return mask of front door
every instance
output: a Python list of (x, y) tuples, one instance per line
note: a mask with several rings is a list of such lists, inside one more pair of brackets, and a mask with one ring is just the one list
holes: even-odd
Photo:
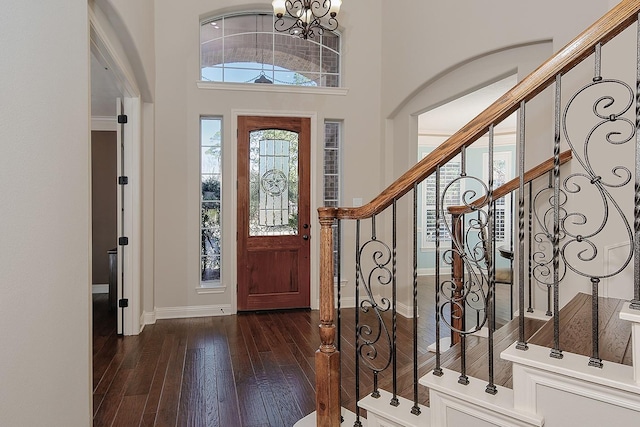
[(310, 118), (254, 117), (240, 116), (238, 123), (238, 311), (310, 307)]

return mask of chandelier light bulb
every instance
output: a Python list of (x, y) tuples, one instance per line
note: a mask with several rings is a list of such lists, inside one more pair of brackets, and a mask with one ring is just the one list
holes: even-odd
[(286, 11), (286, 7), (285, 4), (286, 0), (272, 0), (272, 5), (274, 10), (274, 14), (279, 18), (283, 16)]

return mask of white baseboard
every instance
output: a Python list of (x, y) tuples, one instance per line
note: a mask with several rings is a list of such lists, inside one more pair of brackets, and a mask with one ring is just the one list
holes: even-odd
[(141, 314), (140, 318), (141, 332), (145, 325), (149, 325), (157, 323), (156, 322), (156, 315), (155, 311), (153, 312), (146, 312), (146, 311)]
[[(223, 304), (221, 305), (195, 306), (171, 307), (156, 307), (155, 310), (154, 320), (163, 319), (170, 319), (187, 318), (200, 317), (223, 316), (233, 314), (230, 304)], [(146, 316), (151, 314), (145, 313)], [(148, 319), (145, 316), (145, 321)]]
[(109, 292), (109, 285), (107, 284), (92, 284), (92, 294), (108, 294)]

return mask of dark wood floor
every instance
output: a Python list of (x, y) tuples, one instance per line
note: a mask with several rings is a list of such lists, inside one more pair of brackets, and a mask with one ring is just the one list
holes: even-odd
[[(94, 395), (94, 426), (207, 426), (240, 427), (269, 426), (287, 427), (314, 410), (314, 354), (319, 345), (317, 311), (255, 313), (221, 317), (168, 320), (160, 320), (154, 325), (148, 325), (138, 337), (116, 337), (114, 316), (108, 313), (106, 296), (97, 296), (94, 306), (94, 345), (93, 349)], [(355, 405), (354, 340), (354, 309), (343, 311), (343, 336), (348, 338), (341, 341), (343, 361), (343, 405), (353, 410)], [(398, 316), (398, 391), (401, 396), (411, 398), (413, 389), (412, 380), (411, 320)], [(434, 355), (425, 349), (434, 339), (432, 303), (420, 308), (418, 359), (420, 376), (430, 372), (434, 366)], [(468, 337), (467, 342), (467, 367), (469, 375), (486, 380), (486, 338)], [(500, 317), (498, 324), (506, 324), (495, 333), (496, 355), (517, 339), (517, 324)], [(511, 365), (496, 358), (496, 384), (511, 385)], [(442, 366), (458, 371), (460, 350), (456, 345), (442, 355)], [(361, 397), (371, 390), (372, 378), (370, 371), (362, 369), (361, 374)], [(390, 369), (380, 375), (380, 388), (391, 390)], [(532, 335), (543, 322), (527, 319), (527, 336)], [(600, 316), (611, 331), (615, 321), (612, 315)], [(420, 386), (420, 402), (428, 405), (428, 391)], [(498, 304), (504, 304), (509, 291), (499, 291)], [(421, 290), (425, 300), (430, 301), (429, 289), (422, 285)], [(614, 304), (604, 304), (603, 309), (608, 313), (615, 309)], [(536, 337), (543, 342), (548, 333), (543, 330)], [(569, 309), (580, 314), (585, 304), (580, 304), (580, 309)], [(617, 345), (626, 351), (628, 343)], [(617, 335), (606, 330), (603, 335)], [(563, 338), (568, 345), (572, 340)]]

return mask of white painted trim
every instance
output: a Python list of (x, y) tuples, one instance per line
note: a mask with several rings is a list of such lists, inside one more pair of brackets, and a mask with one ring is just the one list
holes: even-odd
[(261, 92), (299, 94), (329, 95), (346, 96), (349, 90), (348, 88), (320, 87), (299, 86), (272, 84), (253, 84), (239, 83), (221, 82), (197, 81), (196, 84), (199, 89), (214, 90), (225, 90), (240, 91)]
[(430, 421), (431, 416), (429, 407), (418, 405), (421, 411), (419, 415), (413, 415), (410, 410), (414, 405), (412, 401), (398, 396), (399, 405), (395, 407), (389, 404), (393, 396), (392, 394), (384, 390), (380, 390), (380, 398), (375, 398), (368, 395), (357, 403), (360, 407), (367, 410), (367, 419), (369, 426), (392, 427), (428, 427), (432, 425)]
[[(535, 310), (533, 312), (525, 311), (525, 318), (530, 318), (538, 320), (547, 321), (553, 319), (553, 316), (547, 316), (546, 314), (546, 310), (533, 309)], [(517, 318), (519, 315), (519, 310), (516, 310), (513, 315), (514, 318)]]
[[(293, 427), (317, 427), (317, 422), (316, 411), (314, 411), (295, 423)], [(351, 426), (355, 425), (356, 417), (354, 413), (350, 411), (343, 407), (341, 410), (341, 414), (344, 419), (342, 423), (343, 426)], [(360, 420), (362, 424), (362, 427), (368, 427), (367, 419), (361, 417)]]
[[(408, 319), (413, 319), (413, 305), (408, 305), (403, 303), (397, 300), (396, 305), (396, 309), (397, 313)], [(418, 316), (419, 318), (419, 313)]]
[[(603, 367), (598, 369), (588, 366), (589, 357), (563, 351), (563, 359), (557, 359), (549, 357), (549, 348), (528, 344), (528, 351), (517, 350), (514, 344), (501, 353), (501, 358), (510, 361), (515, 365), (520, 365), (563, 376), (564, 386), (558, 386), (568, 390), (573, 389), (572, 382), (588, 383), (609, 388), (607, 393), (611, 393), (615, 390), (637, 394), (640, 399), (640, 385), (633, 380), (633, 367), (609, 362), (604, 363)], [(640, 400), (634, 408), (636, 410), (640, 410)], [(603, 402), (607, 401), (606, 396), (602, 396)]]
[(92, 294), (108, 294), (109, 292), (109, 284), (92, 284)]
[(497, 394), (491, 395), (485, 391), (487, 382), (473, 377), (469, 377), (469, 385), (462, 385), (458, 383), (459, 374), (451, 370), (445, 368), (441, 377), (429, 373), (420, 379), (419, 383), (429, 388), (430, 392), (431, 421), (433, 426), (449, 426), (448, 417), (450, 411), (456, 411), (498, 426), (517, 426), (522, 427), (535, 426), (540, 427), (544, 425), (544, 418), (537, 414), (514, 409), (514, 394), (513, 390), (500, 386), (496, 386), (498, 390)]
[[(602, 270), (605, 274), (609, 274), (613, 272), (609, 268), (611, 264), (611, 258), (613, 250), (624, 247), (629, 247), (631, 242), (627, 241), (605, 246), (603, 249), (604, 256), (603, 257), (603, 270)], [(602, 279), (600, 295), (602, 297), (609, 297), (609, 291), (610, 277), (605, 277), (607, 278)]]
[(222, 286), (204, 287), (200, 286), (195, 288), (197, 294), (220, 294), (226, 292), (227, 287), (223, 285)]
[(632, 322), (632, 349), (631, 347), (632, 355), (632, 364), (634, 371), (634, 381), (638, 384), (640, 384), (640, 311), (636, 309), (631, 309), (630, 303), (626, 303), (619, 315), (620, 319)]
[(95, 116), (91, 116), (91, 131), (117, 131), (117, 120), (115, 117)]
[[(99, 59), (101, 63), (106, 64), (113, 72), (115, 77), (127, 96), (136, 97), (140, 97), (140, 92), (138, 88), (136, 80), (123, 48), (121, 46), (116, 33), (112, 30), (113, 35), (110, 37), (109, 32), (106, 28), (110, 25), (108, 19), (98, 6), (88, 8), (90, 34), (91, 50)], [(116, 40), (112, 39), (115, 35)]]
[(200, 317), (223, 316), (231, 314), (231, 304), (222, 304), (220, 305), (197, 306), (167, 307), (155, 308), (155, 319), (170, 319), (189, 318)]
[(155, 311), (153, 312), (147, 312), (145, 311), (141, 314), (140, 319), (140, 326), (141, 324), (140, 333), (143, 330), (145, 325), (154, 324), (156, 323), (156, 315)]
[[(311, 213), (311, 239), (310, 258), (311, 262), (310, 275), (310, 301), (311, 309), (319, 309), (319, 275), (320, 241), (319, 236), (320, 232), (316, 217), (313, 216), (319, 206), (317, 202), (318, 196), (322, 190), (318, 186), (322, 177), (318, 178), (318, 168), (315, 154), (322, 155), (316, 151), (321, 149), (319, 135), (318, 113), (313, 111), (269, 110), (256, 110), (232, 109), (232, 122), (229, 127), (232, 133), (232, 141), (236, 142), (230, 146), (237, 147), (238, 123), (238, 116), (292, 117), (310, 118), (311, 169), (310, 173), (311, 181), (310, 209)], [(233, 312), (237, 312), (237, 239), (233, 239), (229, 247), (223, 247), (227, 252), (232, 249), (233, 264), (231, 274), (225, 272), (231, 276), (231, 283), (235, 283), (235, 289), (232, 289), (231, 305)], [(237, 164), (237, 150), (231, 150), (230, 163), (232, 171), (232, 182), (236, 182), (238, 177)], [(237, 230), (237, 219), (235, 214), (224, 220), (232, 230)], [(237, 191), (232, 191), (232, 211), (236, 213), (238, 204)], [(228, 209), (223, 206), (223, 210), (228, 213)], [(225, 130), (225, 135), (229, 135)], [(318, 230), (315, 234), (313, 230)]]
[(125, 142), (126, 169), (123, 174), (118, 164), (118, 174), (129, 176), (129, 184), (127, 188), (125, 205), (131, 209), (125, 209), (125, 233), (129, 240), (128, 249), (125, 253), (125, 294), (120, 297), (129, 299), (129, 309), (125, 313), (125, 323), (122, 328), (125, 335), (131, 335), (138, 334), (140, 330), (140, 322), (141, 300), (140, 296), (141, 228), (141, 190), (140, 186), (141, 166), (141, 112), (140, 91), (124, 50), (120, 44), (117, 34), (110, 26), (109, 20), (99, 8), (95, 6), (88, 9), (88, 17), (90, 32), (91, 51), (100, 58), (101, 63), (107, 64), (112, 71), (124, 94), (123, 102), (125, 107), (125, 112), (128, 116), (128, 124), (125, 128)]
[[(451, 347), (451, 337), (444, 337), (439, 340), (440, 346), (440, 351), (441, 353), (447, 350)], [(436, 342), (434, 342), (428, 346), (427, 349), (429, 352), (436, 353)]]

